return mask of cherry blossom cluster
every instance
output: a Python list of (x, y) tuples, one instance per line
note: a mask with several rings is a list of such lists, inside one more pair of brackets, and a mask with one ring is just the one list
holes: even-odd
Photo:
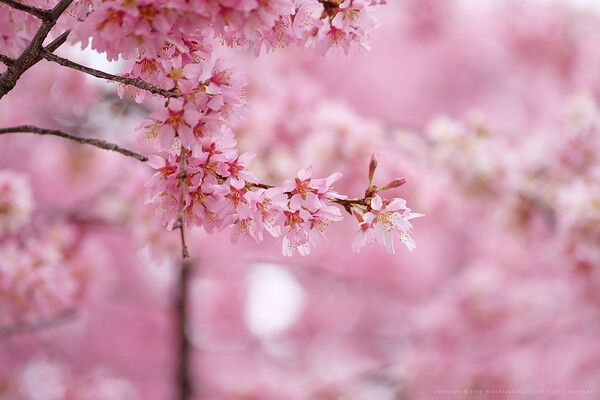
[[(150, 189), (148, 202), (156, 204), (162, 222), (171, 228), (187, 225), (204, 227), (208, 232), (228, 226), (236, 226), (233, 241), (243, 235), (261, 242), (265, 231), (281, 239), (285, 255), (304, 254), (324, 239), (323, 232), (330, 222), (342, 220), (341, 211), (331, 203), (346, 199), (330, 190), (330, 185), (342, 175), (334, 174), (325, 179), (312, 179), (310, 169), (299, 171), (297, 179), (298, 187), (287, 181), (279, 188), (261, 184), (247, 169), (252, 154), (238, 154), (231, 128), (243, 120), (247, 79), (228, 62), (220, 58), (213, 60), (214, 36), (227, 45), (241, 49), (252, 48), (257, 56), (263, 47), (268, 51), (281, 47), (296, 46), (313, 49), (322, 55), (337, 47), (347, 53), (352, 45), (368, 48), (367, 37), (377, 23), (371, 15), (372, 7), (384, 4), (386, 0), (287, 0), (214, 2), (202, 0), (189, 2), (167, 1), (74, 1), (58, 22), (55, 33), (70, 29), (71, 42), (105, 53), (109, 60), (126, 59), (125, 77), (140, 79), (160, 90), (154, 91), (165, 98), (165, 103), (150, 114), (139, 130), (156, 151), (149, 164), (158, 171), (147, 185)], [(3, 4), (0, 8), (6, 20), (3, 50), (18, 53), (11, 41), (19, 35), (32, 36), (19, 21), (12, 13), (31, 18), (26, 12), (14, 10)], [(149, 95), (144, 85), (119, 85), (119, 97), (130, 96), (140, 103)], [(44, 9), (57, 3), (30, 5)]]
[[(235, 1), (224, 4), (198, 0), (190, 3), (167, 1), (96, 2), (78, 1), (71, 6), (70, 17), (61, 19), (58, 26), (72, 29), (74, 40), (105, 54), (110, 61), (122, 58), (129, 60), (123, 73), (170, 91), (173, 95), (140, 126), (141, 135), (155, 146), (156, 154), (151, 157), (150, 165), (158, 171), (147, 185), (150, 189), (148, 202), (156, 204), (162, 222), (170, 227), (201, 226), (208, 232), (228, 226), (235, 226), (232, 241), (243, 235), (262, 242), (265, 231), (282, 239), (283, 254), (305, 254), (324, 239), (324, 227), (342, 218), (340, 209), (332, 205), (333, 200), (345, 199), (329, 189), (342, 174), (334, 174), (325, 179), (312, 179), (310, 168), (299, 172), (295, 182), (287, 181), (279, 188), (262, 185), (247, 169), (252, 154), (238, 154), (234, 137), (230, 129), (242, 120), (245, 102), (246, 78), (223, 59), (216, 59), (210, 68), (213, 50), (210, 37), (217, 35), (228, 45), (242, 48), (253, 47), (256, 55), (264, 47), (268, 51), (277, 47), (296, 46), (312, 48), (323, 55), (335, 46), (347, 52), (352, 44), (367, 47), (367, 36), (376, 24), (370, 13), (370, 8), (386, 2), (382, 0), (306, 0)], [(120, 97), (129, 94), (142, 103), (148, 92), (136, 87), (120, 85)]]
[[(283, 254), (290, 256), (297, 252), (303, 255), (309, 254), (310, 248), (325, 240), (324, 232), (329, 223), (342, 220), (342, 212), (334, 203), (347, 207), (347, 199), (331, 190), (331, 185), (342, 176), (338, 172), (324, 179), (312, 179), (311, 168), (301, 169), (294, 181), (285, 181), (280, 188), (262, 184), (248, 169), (253, 153), (238, 154), (232, 129), (244, 119), (247, 78), (229, 62), (220, 58), (212, 62), (213, 45), (208, 37), (216, 32), (227, 44), (239, 46), (253, 45), (258, 54), (263, 43), (269, 48), (278, 45), (307, 45), (325, 53), (331, 46), (341, 46), (347, 51), (351, 42), (364, 44), (365, 34), (375, 25), (367, 9), (385, 2), (372, 0), (320, 1), (296, 1), (280, 0), (268, 2), (234, 2), (227, 6), (201, 2), (187, 10), (192, 5), (169, 2), (135, 3), (106, 1), (99, 4), (77, 3), (76, 16), (86, 15), (85, 20), (73, 26), (75, 38), (85, 45), (91, 39), (93, 49), (106, 53), (109, 59), (121, 57), (129, 60), (124, 71), (126, 76), (138, 78), (167, 90), (172, 94), (139, 127), (140, 136), (155, 149), (149, 163), (157, 172), (146, 185), (150, 189), (147, 202), (155, 205), (162, 223), (172, 229), (186, 226), (202, 226), (208, 233), (233, 226), (232, 241), (245, 236), (261, 243), (265, 232), (274, 237), (281, 237)], [(371, 235), (381, 226), (368, 220), (371, 211), (370, 198), (365, 197), (363, 207), (356, 210), (362, 232), (367, 232), (362, 244), (373, 241), (387, 246), (393, 253), (392, 239)], [(143, 102), (148, 94), (142, 88), (120, 85), (119, 96), (132, 95), (137, 102)], [(408, 225), (394, 226), (394, 233), (413, 248)], [(410, 211), (389, 208), (378, 217), (381, 222), (385, 215), (399, 215), (402, 220), (411, 216)], [(364, 210), (367, 221), (359, 219)]]
[[(230, 128), (242, 120), (247, 79), (222, 59), (217, 59), (210, 69), (213, 47), (208, 37), (216, 33), (229, 45), (242, 46), (253, 45), (257, 54), (264, 43), (266, 47), (297, 45), (317, 48), (320, 53), (326, 53), (331, 46), (338, 46), (348, 51), (351, 42), (366, 47), (366, 34), (376, 24), (369, 14), (369, 7), (385, 3), (373, 0), (282, 1), (265, 3), (243, 2), (234, 5), (196, 4), (192, 13), (185, 5), (166, 2), (74, 2), (66, 16), (59, 23), (59, 28), (72, 28), (72, 39), (106, 54), (109, 59), (125, 58), (129, 60), (124, 72), (126, 76), (135, 77), (170, 91), (174, 94), (141, 125), (143, 136), (153, 143), (158, 154), (152, 157), (151, 165), (162, 170), (163, 177), (171, 165), (161, 164), (161, 160), (184, 166), (175, 176), (175, 185), (157, 188), (150, 182), (151, 191), (149, 202), (157, 203), (162, 222), (171, 227), (185, 223), (204, 227), (207, 231), (232, 225), (237, 227), (233, 240), (243, 234), (262, 242), (264, 229), (274, 236), (282, 236), (284, 253), (290, 255), (297, 251), (308, 255), (308, 248), (323, 240), (324, 227), (333, 221), (341, 221), (341, 210), (330, 204), (331, 200), (342, 200), (320, 184), (308, 190), (318, 194), (320, 204), (302, 193), (303, 205), (292, 195), (293, 189), (271, 188), (261, 184), (246, 170), (251, 154), (238, 155)], [(138, 102), (143, 102), (148, 92), (137, 87), (120, 85), (118, 95), (132, 94)], [(330, 185), (342, 175), (335, 174), (323, 181)], [(229, 208), (221, 206), (221, 198), (229, 199)], [(305, 177), (310, 178), (310, 171), (304, 170), (297, 175)], [(275, 32), (277, 44), (268, 32)], [(309, 230), (302, 229), (303, 224), (312, 226)], [(255, 215), (260, 208), (263, 216)], [(177, 177), (186, 175), (180, 182)]]
[[(91, 41), (92, 48), (107, 55), (109, 60), (115, 60), (120, 57), (129, 60), (123, 72), (125, 76), (139, 78), (163, 88), (180, 90), (184, 93), (203, 91), (212, 94), (206, 87), (198, 86), (199, 77), (207, 66), (212, 56), (211, 38), (217, 35), (227, 45), (245, 48), (252, 45), (257, 56), (263, 46), (268, 50), (281, 47), (296, 46), (312, 48), (323, 55), (333, 48), (341, 48), (347, 53), (354, 43), (368, 49), (368, 33), (377, 25), (370, 13), (372, 6), (383, 4), (386, 0), (304, 0), (236, 1), (224, 4), (199, 0), (191, 3), (163, 1), (128, 2), (104, 1), (94, 6), (86, 2), (78, 2), (76, 15), (89, 14), (82, 22), (66, 21), (65, 28), (74, 28), (73, 37), (85, 46)], [(138, 88), (127, 87), (139, 103), (144, 100), (145, 92)], [(121, 87), (119, 92), (122, 97), (126, 89)], [(81, 7), (90, 8), (84, 13), (80, 12)]]
[(91, 40), (92, 48), (106, 53), (110, 60), (120, 56), (126, 59), (153, 57), (166, 47), (182, 45), (189, 34), (218, 35), (227, 45), (245, 48), (251, 46), (258, 55), (263, 46), (268, 50), (292, 45), (313, 48), (324, 54), (333, 46), (342, 48), (346, 53), (354, 43), (366, 48), (369, 33), (377, 24), (370, 13), (370, 7), (385, 3), (385, 0), (274, 0), (264, 1), (248, 0), (221, 2), (198, 0), (189, 2), (171, 1), (129, 1), (123, 2), (111, 0), (99, 2), (79, 1), (73, 7), (74, 20), (66, 23), (74, 25), (76, 37), (85, 45)]
[(372, 184), (374, 173), (377, 166), (377, 158), (372, 156), (369, 167), (369, 186), (364, 197), (370, 198), (370, 202), (364, 207), (355, 204), (352, 211), (359, 222), (359, 230), (352, 244), (353, 251), (358, 253), (362, 247), (368, 243), (375, 243), (385, 246), (389, 254), (395, 254), (394, 239), (398, 238), (411, 251), (417, 246), (410, 235), (413, 227), (409, 220), (423, 216), (423, 214), (413, 212), (407, 205), (406, 199), (398, 198), (384, 201), (376, 192), (395, 188), (406, 184), (406, 178), (395, 179), (384, 186), (379, 188)]
[[(184, 150), (178, 155), (172, 154), (166, 158), (153, 156), (149, 164), (157, 170), (147, 185), (151, 191), (147, 201), (156, 205), (162, 222), (171, 227), (179, 227), (182, 222), (194, 226), (202, 226), (208, 233), (232, 227), (232, 241), (236, 242), (241, 237), (251, 238), (258, 243), (262, 242), (265, 232), (272, 236), (281, 238), (282, 253), (287, 256), (295, 254), (308, 255), (313, 248), (327, 240), (324, 234), (330, 223), (343, 220), (341, 206), (358, 219), (359, 227), (353, 248), (356, 252), (367, 243), (376, 243), (385, 246), (389, 253), (394, 253), (394, 238), (399, 238), (411, 251), (416, 246), (410, 235), (412, 228), (410, 220), (421, 215), (407, 208), (405, 199), (383, 200), (376, 192), (397, 187), (405, 183), (406, 179), (397, 179), (380, 188), (370, 184), (363, 199), (350, 199), (332, 190), (332, 185), (341, 178), (341, 173), (335, 173), (326, 178), (312, 178), (312, 167), (302, 168), (294, 180), (287, 180), (279, 187), (260, 184), (246, 168), (253, 155), (246, 153), (240, 156), (233, 150), (233, 137), (227, 136), (227, 143), (210, 141), (210, 147), (200, 147), (201, 155)], [(179, 220), (181, 211), (184, 221)]]
[[(180, 53), (192, 55), (194, 64), (207, 59), (207, 52), (202, 57), (189, 51), (192, 42), (204, 42), (205, 38), (218, 37), (225, 44), (243, 49), (253, 46), (255, 54), (259, 54), (263, 47), (268, 51), (282, 47), (295, 46), (311, 48), (324, 55), (332, 48), (339, 48), (346, 52), (355, 44), (363, 48), (368, 48), (368, 35), (377, 24), (371, 13), (373, 6), (384, 4), (386, 0), (273, 0), (263, 1), (249, 0), (221, 2), (198, 0), (187, 2), (159, 0), (103, 1), (75, 0), (61, 17), (54, 32), (58, 34), (71, 29), (71, 43), (80, 42), (83, 48), (89, 45), (94, 49), (105, 54), (109, 60), (126, 59), (139, 66), (128, 65), (125, 74), (145, 76), (153, 75), (158, 84), (177, 68), (185, 66), (191, 60), (183, 60), (183, 66), (178, 57)], [(0, 54), (14, 58), (18, 57), (39, 26), (39, 21), (31, 14), (2, 3), (0, 7)], [(56, 5), (57, 1), (30, 0), (25, 4), (43, 10)]]
[(67, 225), (61, 223), (37, 224), (31, 217), (33, 206), (31, 191), (23, 176), (9, 171), (0, 170), (0, 321), (1, 325), (9, 325), (17, 321), (36, 321), (73, 307), (75, 301), (81, 298), (86, 275), (90, 270), (90, 265), (85, 256), (91, 249), (80, 243), (77, 233)]

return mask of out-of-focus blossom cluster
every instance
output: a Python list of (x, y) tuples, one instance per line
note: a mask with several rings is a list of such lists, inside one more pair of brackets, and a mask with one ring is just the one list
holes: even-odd
[[(600, 216), (599, 200), (600, 159), (594, 150), (600, 145), (600, 115), (596, 102), (589, 97), (578, 96), (571, 99), (566, 109), (560, 128), (552, 131), (546, 129), (529, 133), (526, 138), (513, 138), (493, 132), (481, 117), (472, 115), (463, 122), (442, 118), (435, 119), (428, 127), (426, 139), (421, 144), (432, 149), (431, 153), (441, 175), (445, 176), (448, 184), (476, 200), (500, 223), (511, 229), (533, 232), (547, 231), (562, 246), (563, 254), (576, 266), (589, 268), (600, 263), (600, 251), (596, 245), (600, 232), (596, 226)], [(489, 207), (493, 202), (495, 210)]]
[(0, 169), (0, 221), (2, 221), (0, 235), (0, 324), (7, 326), (25, 321), (34, 322), (73, 307), (83, 294), (86, 278), (95, 262), (86, 259), (94, 249), (87, 248), (73, 228), (61, 223), (37, 223), (31, 216), (33, 205), (31, 190), (23, 175)]
[(19, 175), (9, 171), (0, 171), (0, 236), (4, 236), (17, 231), (23, 227), (29, 220), (33, 206), (33, 200), (31, 190), (24, 176)]
[[(324, 174), (330, 171), (340, 171), (346, 177), (365, 176), (365, 165), (355, 160), (368, 160), (372, 153), (377, 153), (381, 159), (384, 155), (382, 149), (386, 140), (385, 126), (378, 121), (357, 113), (355, 108), (337, 98), (332, 98), (312, 75), (307, 73), (296, 63), (286, 58), (272, 58), (259, 63), (249, 63), (248, 68), (252, 77), (247, 90), (252, 110), (243, 122), (233, 128), (241, 149), (259, 154), (250, 168), (257, 174), (272, 182), (282, 181), (295, 174), (298, 165), (314, 164), (315, 173)], [(360, 179), (342, 179), (337, 185), (342, 184), (344, 193), (355, 193), (364, 189), (364, 182)], [(390, 173), (401, 174), (401, 170), (393, 169), (394, 162), (386, 156), (378, 166), (379, 173), (386, 178)]]

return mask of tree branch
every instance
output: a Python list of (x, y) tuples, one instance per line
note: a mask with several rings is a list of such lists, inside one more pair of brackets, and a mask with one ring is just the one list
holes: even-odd
[(54, 8), (50, 10), (51, 16), (51, 20), (54, 24), (62, 14), (69, 6), (71, 4), (73, 0), (61, 0)]
[(52, 17), (51, 10), (46, 10), (34, 7), (24, 4), (18, 2), (14, 0), (0, 0), (0, 2), (6, 4), (12, 8), (28, 13), (38, 18), (43, 21), (48, 21)]
[(181, 95), (174, 91), (170, 91), (137, 78), (124, 77), (111, 74), (105, 72), (81, 65), (70, 60), (58, 56), (48, 51), (43, 50), (43, 58), (49, 61), (54, 62), (63, 66), (86, 73), (95, 77), (109, 80), (120, 83), (137, 87), (168, 98), (171, 97), (178, 97)]
[(143, 162), (145, 162), (149, 159), (145, 156), (114, 144), (106, 141), (94, 138), (85, 138), (73, 135), (57, 130), (43, 129), (35, 126), (27, 125), (18, 126), (5, 128), (0, 128), (0, 135), (12, 133), (31, 133), (41, 135), (47, 135), (56, 136), (71, 140), (78, 143), (91, 145), (105, 150), (114, 151), (122, 154), (126, 156), (131, 157)]
[[(331, 199), (331, 201), (338, 204), (342, 206), (351, 214), (349, 207), (353, 205), (360, 205), (365, 206), (368, 204), (367, 200), (371, 197), (366, 194), (364, 198), (344, 199)], [(250, 183), (249, 186), (259, 188), (266, 189), (270, 189), (276, 186), (260, 183)], [(286, 194), (291, 197), (291, 193), (287, 192), (283, 192)], [(225, 177), (217, 176), (221, 179), (225, 180)]]
[[(9, 65), (7, 71), (0, 75), (0, 99), (15, 87), (18, 80), (25, 72), (43, 58), (43, 45), (44, 41), (60, 16), (72, 2), (74, 0), (61, 0), (52, 10), (43, 10), (45, 16), (47, 12), (47, 18), (43, 19), (43, 22), (30, 43), (20, 56)], [(13, 3), (20, 4), (13, 0), (0, 0), (6, 4), (13, 6)]]
[(5, 55), (0, 54), (0, 62), (1, 62), (7, 66), (13, 65), (15, 60)]

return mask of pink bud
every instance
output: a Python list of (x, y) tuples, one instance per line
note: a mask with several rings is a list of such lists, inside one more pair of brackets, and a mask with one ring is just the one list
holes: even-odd
[(398, 187), (404, 185), (407, 181), (407, 179), (403, 177), (401, 178), (397, 178), (393, 180), (383, 187), (380, 189), (383, 190), (390, 189)]
[(375, 154), (374, 153), (371, 157), (369, 165), (369, 173), (368, 178), (369, 176), (369, 181), (372, 182), (375, 171), (375, 170), (377, 167), (377, 158)]

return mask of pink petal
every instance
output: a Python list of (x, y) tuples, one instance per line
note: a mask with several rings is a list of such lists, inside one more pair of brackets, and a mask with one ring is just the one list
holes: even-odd
[(392, 211), (396, 211), (400, 209), (405, 209), (406, 207), (406, 200), (401, 198), (394, 198), (388, 205), (385, 209)]
[(299, 171), (297, 175), (298, 179), (302, 180), (303, 181), (310, 178), (312, 174), (312, 165), (309, 166), (305, 168), (303, 168)]
[(371, 208), (378, 211), (381, 210), (383, 203), (383, 202), (380, 196), (376, 195), (372, 198), (371, 203)]

